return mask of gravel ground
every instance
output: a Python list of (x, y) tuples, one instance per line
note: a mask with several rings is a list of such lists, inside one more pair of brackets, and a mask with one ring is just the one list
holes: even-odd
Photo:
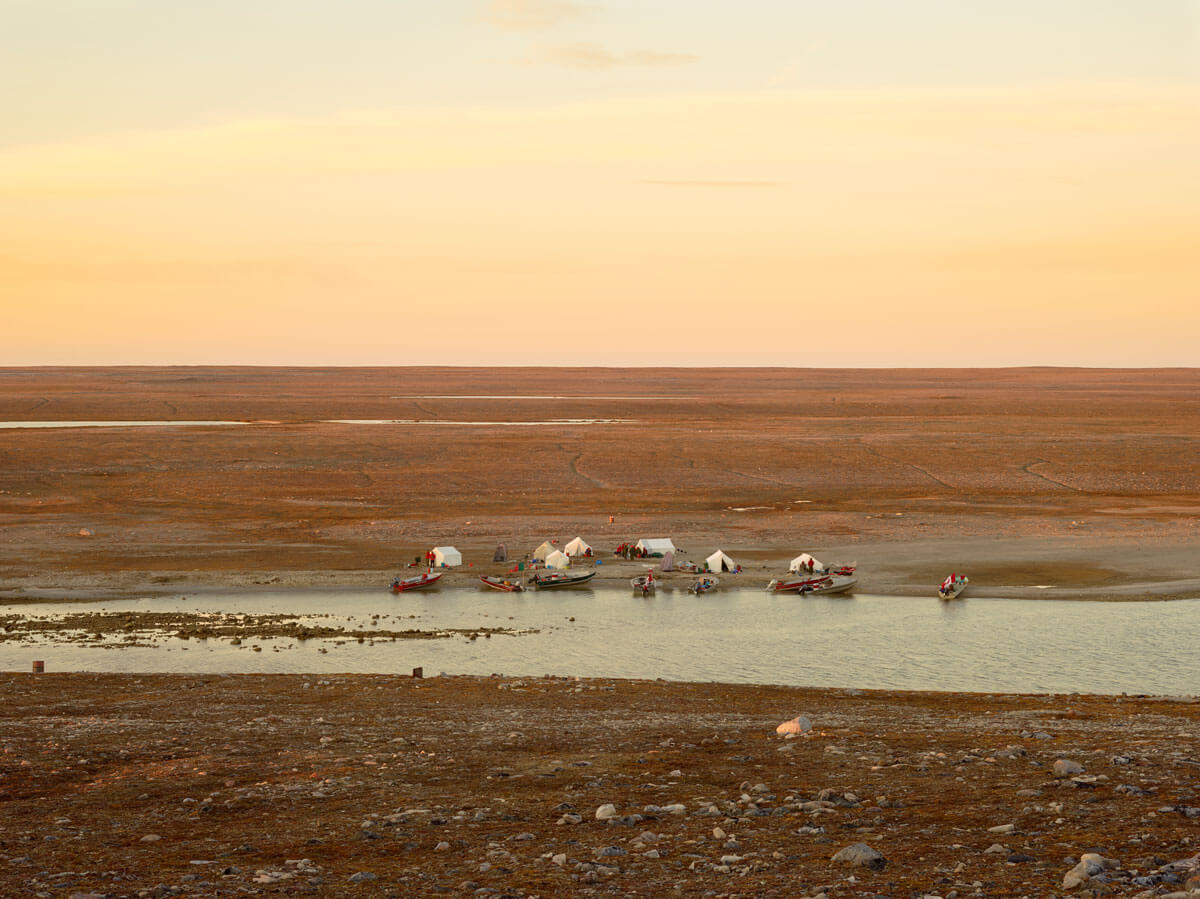
[[(0, 675), (0, 860), (0, 894), (7, 896), (321, 895), (400, 896), (458, 895), (941, 896), (1159, 895), (1183, 890), (1194, 871), (1168, 868), (1200, 853), (1200, 702), (1194, 698), (940, 694), (607, 680), (368, 676), (182, 676)], [(1097, 853), (1112, 864), (1070, 892), (1062, 881), (1087, 853)], [(775, 733), (777, 725), (802, 714), (813, 729), (792, 739)], [(832, 861), (834, 854), (861, 842), (864, 865)]]

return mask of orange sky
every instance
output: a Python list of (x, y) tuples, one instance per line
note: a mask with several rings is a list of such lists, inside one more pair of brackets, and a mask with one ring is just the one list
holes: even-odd
[(5, 315), (0, 351), (4, 364), (167, 363), (461, 364), (1132, 365), (1200, 365), (1200, 89), (1187, 83), (1094, 82), (654, 91), (529, 104), (452, 102), (236, 117), (208, 123), (117, 129), (0, 147), (0, 289)]

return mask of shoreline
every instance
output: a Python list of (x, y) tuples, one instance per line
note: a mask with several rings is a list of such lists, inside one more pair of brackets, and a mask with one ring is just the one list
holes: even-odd
[[(856, 593), (901, 598), (935, 598), (937, 583), (952, 570), (969, 575), (971, 583), (963, 598), (1145, 602), (1200, 599), (1200, 576), (1193, 542), (1187, 539), (1125, 542), (1117, 538), (967, 537), (929, 538), (918, 541), (871, 542), (815, 547), (811, 551), (825, 563), (858, 563)], [(43, 602), (102, 601), (147, 596), (281, 590), (386, 589), (394, 577), (425, 569), (368, 567), (335, 569), (271, 568), (238, 569), (214, 566), (204, 570), (161, 569), (62, 571), (7, 576), (0, 583), (0, 607)], [(568, 571), (595, 570), (594, 584), (620, 588), (652, 566), (662, 588), (684, 590), (697, 576), (686, 571), (660, 572), (661, 559), (624, 560), (597, 548), (597, 556), (577, 562)], [(764, 590), (768, 580), (786, 575), (789, 562), (801, 549), (726, 544), (721, 547), (743, 566), (742, 574), (720, 573), (724, 586)], [(477, 587), (479, 575), (506, 576), (517, 562), (494, 563), (489, 560), (497, 541), (472, 539), (455, 543), (465, 556), (463, 566), (446, 569), (441, 586), (466, 589)], [(676, 541), (706, 549), (677, 555), (676, 565), (704, 559), (716, 546), (685, 538)], [(423, 553), (416, 544), (394, 548), (394, 556), (410, 559)], [(528, 541), (509, 538), (510, 547)]]

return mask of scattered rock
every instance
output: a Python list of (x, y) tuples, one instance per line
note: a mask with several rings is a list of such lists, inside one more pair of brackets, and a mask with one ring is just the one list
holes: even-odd
[(1084, 773), (1085, 769), (1083, 765), (1068, 759), (1061, 758), (1056, 760), (1053, 766), (1053, 773), (1056, 778), (1063, 778)]
[(864, 867), (874, 870), (881, 870), (887, 865), (887, 860), (882, 854), (863, 843), (856, 843), (842, 849), (835, 854), (831, 860), (838, 863)]

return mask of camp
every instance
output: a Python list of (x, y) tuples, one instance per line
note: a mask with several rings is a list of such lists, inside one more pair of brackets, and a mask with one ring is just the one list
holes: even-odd
[(676, 553), (676, 548), (669, 538), (655, 538), (651, 539), (640, 539), (636, 545), (636, 549), (650, 556), (661, 556), (668, 552)]
[(728, 571), (731, 572), (736, 570), (738, 566), (731, 558), (719, 549), (706, 559), (706, 563), (709, 571), (714, 572)]
[(533, 551), (532, 558), (539, 561), (544, 561), (546, 557), (557, 550), (550, 541), (545, 541)]
[(816, 559), (807, 553), (802, 553), (790, 562), (789, 572), (810, 571), (823, 571), (825, 566)]
[(555, 550), (545, 557), (544, 563), (547, 568), (558, 569), (567, 569), (570, 565), (570, 558), (561, 551)]
[(435, 567), (452, 567), (462, 565), (462, 557), (460, 552), (455, 548), (451, 546), (433, 548), (433, 562)]
[(563, 552), (570, 557), (587, 555), (591, 553), (591, 547), (579, 537), (577, 536), (564, 547)]

